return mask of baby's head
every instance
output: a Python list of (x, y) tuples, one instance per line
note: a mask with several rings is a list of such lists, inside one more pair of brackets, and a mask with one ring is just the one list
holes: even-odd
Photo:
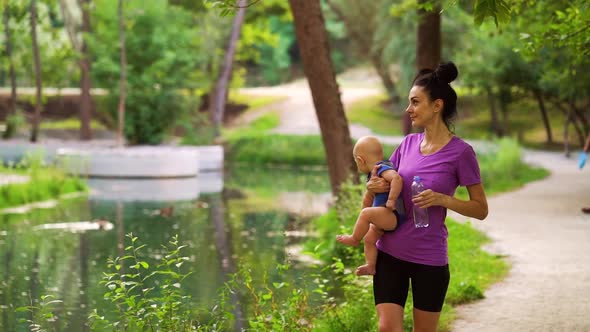
[(383, 160), (383, 151), (382, 146), (380, 142), (376, 137), (372, 136), (362, 136), (356, 143), (353, 149), (353, 156), (356, 164), (359, 171), (365, 173), (370, 173), (376, 163)]

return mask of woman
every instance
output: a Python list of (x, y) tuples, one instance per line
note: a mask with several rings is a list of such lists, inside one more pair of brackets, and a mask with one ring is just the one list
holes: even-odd
[[(447, 231), (445, 220), (447, 208), (463, 215), (483, 220), (488, 212), (486, 196), (481, 181), (478, 162), (471, 146), (453, 134), (450, 123), (457, 113), (456, 106), (457, 95), (450, 84), (458, 75), (457, 67), (450, 62), (442, 64), (435, 70), (422, 70), (415, 79), (409, 94), (409, 105), (406, 110), (410, 117), (413, 127), (422, 128), (424, 132), (407, 135), (390, 159), (403, 179), (402, 193), (407, 220), (399, 225), (395, 231), (384, 235), (376, 245), (379, 250), (373, 284), (376, 308), (379, 318), (379, 331), (403, 331), (403, 310), (411, 281), (414, 305), (413, 311), (414, 331), (436, 331), (450, 277), (448, 264)], [(429, 226), (421, 228), (414, 227), (412, 210), (414, 205), (428, 209)], [(367, 189), (373, 193), (382, 192), (389, 189), (382, 179), (375, 177), (367, 183)], [(412, 198), (410, 186), (415, 175), (419, 175), (427, 189)], [(452, 196), (459, 185), (467, 187), (469, 200), (461, 200)]]

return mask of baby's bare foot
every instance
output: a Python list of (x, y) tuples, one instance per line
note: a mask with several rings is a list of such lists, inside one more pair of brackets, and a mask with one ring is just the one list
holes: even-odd
[(375, 266), (370, 266), (372, 265), (364, 264), (366, 265), (359, 266), (356, 271), (356, 275), (358, 276), (367, 275), (375, 275), (376, 271), (376, 270)]
[(358, 246), (360, 243), (360, 241), (355, 240), (352, 236), (348, 235), (337, 235), (336, 240), (346, 245), (351, 246)]

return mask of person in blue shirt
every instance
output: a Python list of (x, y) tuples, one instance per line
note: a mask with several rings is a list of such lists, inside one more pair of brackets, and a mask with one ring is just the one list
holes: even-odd
[[(367, 174), (367, 181), (373, 176), (378, 176), (389, 182), (391, 189), (387, 192), (373, 194), (367, 190), (364, 195), (362, 209), (358, 217), (352, 235), (339, 235), (335, 238), (341, 243), (351, 246), (358, 246), (364, 237), (364, 251), (366, 264), (358, 267), (356, 271), (356, 275), (374, 275), (377, 256), (376, 241), (386, 232), (394, 230), (401, 218), (397, 208), (403, 206), (403, 202), (398, 202), (402, 187), (402, 179), (394, 168), (391, 162), (383, 160), (383, 150), (380, 142), (375, 136), (364, 136), (357, 141), (353, 150), (353, 156), (359, 171)], [(373, 166), (380, 165), (378, 169)]]
[[(583, 149), (583, 150), (579, 155), (579, 163), (578, 165), (581, 170), (585, 165), (587, 160), (588, 153), (590, 150), (590, 133), (588, 133)], [(590, 207), (583, 207), (582, 210), (583, 213), (590, 214)]]

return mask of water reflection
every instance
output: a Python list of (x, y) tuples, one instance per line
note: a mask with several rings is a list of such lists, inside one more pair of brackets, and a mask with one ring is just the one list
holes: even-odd
[[(324, 195), (329, 189), (328, 178), (324, 171), (287, 172), (280, 170), (233, 169), (227, 172), (224, 186), (221, 174), (209, 176), (199, 182), (166, 180), (159, 182), (148, 180), (91, 180), (92, 193), (89, 197), (68, 200), (51, 209), (37, 209), (25, 214), (0, 214), (0, 271), (1, 331), (28, 331), (27, 324), (19, 323), (18, 318), (27, 318), (25, 314), (15, 312), (16, 308), (36, 303), (42, 295), (50, 294), (64, 302), (56, 307), (55, 314), (61, 318), (55, 322), (55, 331), (86, 331), (86, 316), (95, 309), (107, 315), (111, 315), (103, 298), (104, 286), (99, 285), (109, 257), (123, 256), (125, 246), (130, 245), (124, 234), (133, 233), (146, 245), (144, 255), (152, 267), (163, 254), (162, 246), (178, 233), (180, 242), (188, 246), (184, 254), (190, 258), (189, 268), (193, 273), (184, 282), (182, 290), (193, 299), (195, 308), (211, 309), (218, 303), (220, 290), (231, 274), (242, 266), (256, 267), (253, 271), (253, 280), (262, 280), (265, 274), (270, 282), (295, 280), (306, 272), (304, 264), (290, 270), (286, 276), (277, 274), (276, 264), (287, 261), (286, 247), (293, 241), (282, 236), (286, 230), (292, 230), (293, 214), (281, 208), (278, 198), (282, 192), (303, 191), (316, 195)], [(97, 219), (110, 220), (115, 228), (111, 230), (90, 230), (76, 233), (63, 229), (34, 230), (36, 226), (59, 222), (93, 221)], [(232, 294), (230, 299), (237, 322), (236, 331), (243, 328), (242, 318), (248, 316), (248, 300)], [(205, 313), (201, 320), (206, 321), (207, 317)]]

